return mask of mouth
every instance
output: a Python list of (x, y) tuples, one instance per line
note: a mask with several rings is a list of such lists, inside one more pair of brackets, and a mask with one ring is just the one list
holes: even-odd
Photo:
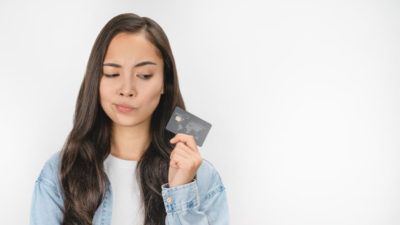
[(122, 113), (126, 113), (131, 112), (135, 110), (136, 110), (136, 108), (125, 105), (123, 105), (115, 104), (115, 106), (117, 110), (118, 111)]

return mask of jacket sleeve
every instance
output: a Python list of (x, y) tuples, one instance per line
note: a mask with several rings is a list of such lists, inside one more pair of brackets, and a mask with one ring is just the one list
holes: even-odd
[(213, 173), (211, 177), (211, 182), (204, 194), (200, 195), (198, 180), (195, 180), (190, 183), (170, 188), (167, 183), (162, 185), (162, 194), (167, 215), (166, 218), (166, 225), (229, 225), (229, 213), (226, 193), (225, 188), (218, 173), (215, 171), (210, 171)]
[(62, 220), (63, 212), (63, 202), (57, 187), (53, 180), (46, 176), (50, 169), (47, 165), (42, 170), (40, 174), (35, 183), (32, 199), (31, 205), (30, 216), (30, 225), (57, 225), (61, 224)]

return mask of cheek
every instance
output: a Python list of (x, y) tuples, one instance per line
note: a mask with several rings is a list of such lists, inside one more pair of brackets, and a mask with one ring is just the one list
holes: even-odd
[(161, 85), (159, 81), (150, 87), (148, 87), (142, 90), (143, 92), (142, 91), (144, 98), (144, 102), (151, 105), (152, 108), (156, 107), (160, 99), (161, 95), (161, 91), (162, 83)]
[(109, 102), (110, 97), (111, 93), (111, 90), (110, 85), (105, 84), (104, 82), (100, 82), (99, 91), (100, 102), (104, 110), (105, 104), (105, 103)]

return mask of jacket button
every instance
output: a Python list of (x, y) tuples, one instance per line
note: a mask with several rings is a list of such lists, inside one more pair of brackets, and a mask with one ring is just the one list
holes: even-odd
[(167, 200), (168, 203), (172, 203), (172, 197), (168, 197)]

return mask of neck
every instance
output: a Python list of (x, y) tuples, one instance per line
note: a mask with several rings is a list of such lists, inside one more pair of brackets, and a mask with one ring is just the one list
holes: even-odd
[(149, 129), (150, 128), (149, 124), (144, 123), (133, 127), (121, 126), (114, 123), (112, 127), (111, 150), (111, 154), (119, 158), (127, 160), (140, 160), (140, 159), (148, 147), (151, 141)]

